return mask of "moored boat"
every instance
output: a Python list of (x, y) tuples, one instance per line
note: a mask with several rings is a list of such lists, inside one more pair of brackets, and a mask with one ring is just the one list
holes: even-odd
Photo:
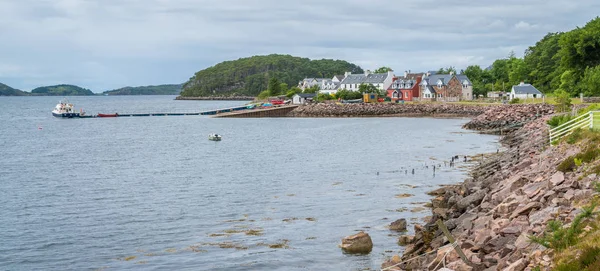
[(98, 113), (97, 117), (118, 117), (118, 113), (110, 114), (108, 114)]
[(66, 98), (64, 99), (58, 103), (52, 111), (53, 116), (61, 118), (78, 118), (86, 115), (84, 111), (80, 109), (80, 112), (76, 112), (74, 109), (73, 104), (69, 103), (67, 99)]
[(222, 139), (221, 135), (215, 134), (209, 134), (209, 135), (208, 139), (212, 141), (221, 141), (221, 137)]

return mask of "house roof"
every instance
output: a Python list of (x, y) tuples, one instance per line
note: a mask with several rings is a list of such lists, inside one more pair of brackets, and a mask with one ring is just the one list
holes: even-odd
[(461, 84), (465, 81), (467, 81), (467, 85), (470, 86), (472, 86), (472, 82), (470, 80), (466, 75), (462, 74), (458, 74), (457, 76), (456, 74), (457, 79), (461, 82)]
[(298, 93), (295, 95), (297, 95), (302, 98), (312, 98), (316, 96), (316, 94), (314, 93)]
[(516, 94), (538, 94), (542, 95), (542, 93), (540, 91), (530, 84), (526, 84), (522, 83), (521, 84), (513, 86), (512, 89), (512, 91)]
[(423, 82), (427, 82), (428, 85), (437, 85), (441, 79), (442, 85), (446, 85), (454, 76), (455, 75), (447, 74), (431, 74), (430, 76), (423, 78), (422, 85), (423, 83)]
[(364, 83), (373, 84), (377, 84), (384, 83), (388, 76), (388, 73), (382, 73), (380, 74), (371, 74), (367, 75), (366, 79), (365, 79)]
[(344, 79), (344, 75), (337, 75), (333, 76), (335, 77), (340, 81), (342, 81)]
[(379, 84), (384, 83), (388, 76), (388, 73), (378, 73), (376, 74), (367, 74), (369, 75), (361, 74), (350, 74), (339, 83), (343, 84), (360, 84), (364, 83), (369, 84)]
[(363, 74), (351, 74), (349, 75), (341, 81), (341, 84), (359, 84), (364, 82), (366, 78), (367, 77)]

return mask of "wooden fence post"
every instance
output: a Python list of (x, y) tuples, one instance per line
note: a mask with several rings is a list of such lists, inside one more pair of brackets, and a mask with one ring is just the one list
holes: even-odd
[[(447, 228), (440, 218), (439, 220), (435, 221), (438, 226), (442, 231), (447, 238), (450, 243), (453, 244), (455, 243), (455, 240), (453, 236), (452, 236)], [(463, 252), (459, 245), (455, 245), (454, 248), (455, 250), (461, 258), (467, 265), (472, 266), (474, 266), (473, 265)]]

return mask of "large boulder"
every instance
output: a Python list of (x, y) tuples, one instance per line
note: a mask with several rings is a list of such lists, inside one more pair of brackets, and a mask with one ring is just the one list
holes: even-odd
[(360, 233), (343, 238), (342, 241), (341, 247), (344, 252), (352, 254), (367, 254), (371, 252), (373, 247), (372, 241), (370, 237), (367, 233), (361, 232)]
[(395, 221), (390, 224), (389, 229), (395, 231), (406, 231), (407, 229), (407, 223), (406, 219), (402, 218)]

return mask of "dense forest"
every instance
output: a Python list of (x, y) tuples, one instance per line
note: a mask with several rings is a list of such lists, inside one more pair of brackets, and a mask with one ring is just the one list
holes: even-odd
[(359, 73), (364, 72), (359, 66), (345, 61), (328, 59), (314, 60), (286, 55), (273, 54), (264, 56), (256, 56), (230, 61), (226, 61), (198, 72), (184, 84), (181, 95), (189, 97), (203, 96), (241, 95), (256, 96), (267, 88), (271, 78), (277, 78), (279, 82), (290, 87), (297, 85), (299, 81), (307, 77), (331, 78), (335, 75), (346, 72)]
[(2, 83), (0, 83), (0, 96), (26, 96), (30, 95), (30, 93), (15, 89), (6, 85)]
[(182, 84), (168, 84), (164, 85), (149, 86), (129, 87), (125, 87), (113, 90), (108, 91), (104, 91), (103, 94), (110, 95), (177, 95), (181, 92)]
[(61, 85), (50, 86), (40, 87), (36, 88), (31, 91), (32, 95), (47, 96), (76, 96), (91, 95), (95, 95), (91, 90), (82, 88), (77, 86), (61, 84)]
[[(580, 92), (587, 96), (600, 96), (600, 18), (597, 17), (589, 22), (583, 27), (572, 30), (568, 32), (549, 33), (534, 45), (526, 50), (523, 58), (517, 58), (513, 52), (505, 58), (496, 60), (490, 67), (483, 69), (479, 66), (475, 65), (470, 66), (461, 72), (467, 75), (473, 83), (475, 94), (484, 94), (490, 91), (510, 91), (511, 87), (522, 81), (533, 85), (544, 93), (550, 93), (558, 90), (567, 92), (570, 96), (578, 96)], [(446, 71), (454, 68), (440, 69)]]

